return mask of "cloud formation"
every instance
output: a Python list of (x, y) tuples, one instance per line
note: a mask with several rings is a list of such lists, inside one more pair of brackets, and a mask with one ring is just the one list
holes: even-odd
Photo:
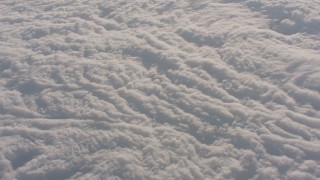
[(320, 179), (319, 163), (320, 145), (320, 102), (319, 37), (320, 23), (317, 3), (298, 0), (287, 2), (275, 0), (269, 1), (261, 0), (183, 1), (112, 1), (50, 0), (45, 2), (33, 1), (14, 1), (4, 0), (0, 6), (0, 179), (99, 179), (107, 177), (112, 179)]

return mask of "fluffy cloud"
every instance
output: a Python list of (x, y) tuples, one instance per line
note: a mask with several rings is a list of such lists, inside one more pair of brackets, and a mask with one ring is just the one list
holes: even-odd
[(319, 179), (320, 115), (319, 42), (319, 15), (316, 2), (292, 1), (236, 0), (195, 2), (191, 1), (99, 1), (63, 0), (42, 2), (34, 1), (7, 1), (0, 3), (0, 175), (1, 179), (121, 179)]

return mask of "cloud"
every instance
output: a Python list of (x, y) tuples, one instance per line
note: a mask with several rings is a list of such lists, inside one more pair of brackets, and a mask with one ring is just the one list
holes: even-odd
[(319, 164), (320, 112), (319, 47), (319, 16), (316, 3), (297, 0), (288, 2), (257, 0), (239, 0), (191, 2), (187, 1), (95, 1), (81, 1), (73, 0), (13, 2), (7, 0), (0, 4), (1, 11), (0, 28), (0, 177), (7, 179), (100, 179), (106, 177), (114, 179), (320, 179)]
[(272, 20), (270, 25), (272, 29), (283, 34), (287, 35), (299, 33), (304, 32), (312, 34), (317, 34), (320, 28), (319, 23), (319, 16), (316, 11), (313, 7), (315, 6), (314, 2), (306, 3), (302, 1), (296, 0), (297, 1), (292, 1), (288, 4), (282, 1), (259, 1), (253, 0), (246, 3), (251, 9), (262, 12), (268, 16)]

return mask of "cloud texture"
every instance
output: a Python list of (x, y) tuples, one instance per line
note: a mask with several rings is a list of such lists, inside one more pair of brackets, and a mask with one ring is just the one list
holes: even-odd
[(320, 179), (320, 23), (319, 4), (314, 1), (248, 0), (193, 1), (183, 0), (148, 1), (58, 0), (39, 1), (5, 0), (0, 3), (0, 179), (172, 179)]

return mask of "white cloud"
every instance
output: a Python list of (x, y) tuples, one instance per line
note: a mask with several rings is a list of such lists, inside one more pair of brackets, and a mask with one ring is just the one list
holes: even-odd
[(99, 179), (107, 177), (112, 179), (320, 179), (319, 164), (320, 115), (319, 42), (319, 16), (317, 3), (298, 0), (288, 2), (276, 0), (239, 0), (191, 2), (187, 1), (100, 1), (63, 0), (53, 1), (14, 1), (4, 0), (0, 6), (0, 179)]

